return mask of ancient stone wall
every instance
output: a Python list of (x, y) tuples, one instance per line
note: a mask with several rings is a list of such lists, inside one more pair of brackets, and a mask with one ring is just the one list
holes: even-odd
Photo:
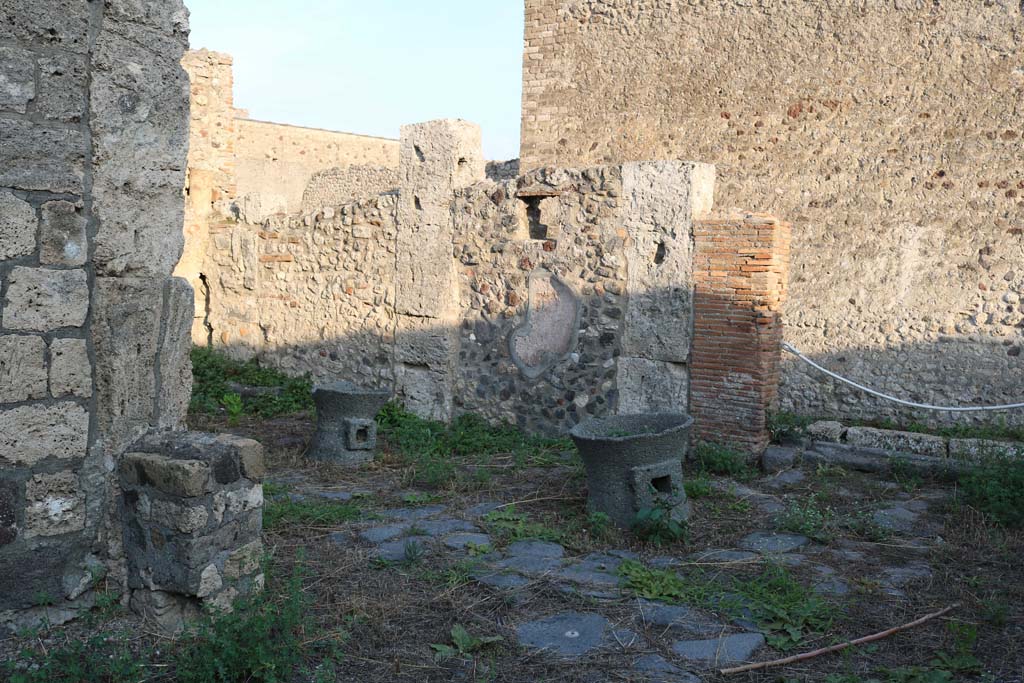
[[(0, 621), (25, 625), (44, 619), (58, 624), (93, 602), (93, 586), (107, 574), (115, 585), (126, 577), (113, 471), (128, 445), (153, 428), (174, 429), (182, 426), (191, 388), (187, 330), (192, 318), (192, 293), (187, 283), (169, 276), (182, 251), (182, 201), (188, 133), (188, 79), (179, 64), (187, 43), (187, 13), (180, 0), (80, 2), (61, 0), (7, 0), (0, 8)], [(38, 607), (42, 596), (53, 607)]]
[[(531, 431), (564, 431), (589, 415), (689, 409), (694, 310), (703, 289), (696, 247), (715, 248), (716, 229), (729, 223), (710, 221), (715, 171), (710, 165), (679, 162), (641, 162), (584, 169), (543, 169), (501, 182), (486, 180), (478, 127), (454, 120), (403, 127), (399, 192), (289, 218), (274, 216), (260, 225), (225, 222), (215, 227), (203, 271), (208, 285), (213, 345), (241, 358), (255, 357), (293, 374), (309, 372), (318, 383), (342, 379), (366, 386), (389, 388), (416, 413), (441, 419), (466, 411), (515, 423)], [(779, 357), (750, 332), (765, 315), (760, 307), (779, 303), (784, 285), (784, 243), (751, 241), (726, 245), (738, 263), (718, 295), (735, 303), (733, 317), (742, 330), (730, 343), (760, 359), (756, 369), (738, 362), (719, 375), (731, 385), (742, 371), (751, 383), (774, 386), (766, 362)], [(764, 442), (767, 393), (729, 405), (705, 401), (704, 412), (717, 431), (753, 435), (743, 445), (753, 449)], [(770, 284), (758, 266), (771, 263), (776, 280)]]
[[(1024, 17), (1018, 0), (857, 2), (679, 2), (675, 0), (526, 0), (522, 158), (524, 170), (546, 165), (574, 166), (642, 159), (702, 159), (717, 165), (720, 205), (772, 212), (793, 222), (792, 275), (784, 338), (836, 371), (892, 394), (940, 405), (1020, 402), (1024, 366), (1024, 156)], [(904, 410), (828, 380), (788, 358), (781, 375), (781, 407), (806, 414), (927, 421), (993, 418), (993, 413), (968, 415)], [(1019, 410), (1004, 417), (1019, 424), (1024, 416)]]
[(328, 207), (340, 206), (398, 189), (399, 177), (397, 168), (366, 165), (353, 165), (348, 167), (328, 169), (314, 174), (309, 180), (302, 196), (301, 213), (306, 214)]

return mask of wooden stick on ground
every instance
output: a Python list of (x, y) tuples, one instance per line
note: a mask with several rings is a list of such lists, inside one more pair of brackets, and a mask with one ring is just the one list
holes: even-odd
[(822, 655), (843, 650), (847, 648), (882, 639), (901, 631), (912, 628), (942, 616), (960, 606), (960, 603), (955, 603), (939, 611), (924, 616), (912, 622), (854, 640), (796, 655), (780, 659), (719, 670), (724, 675), (744, 672), (785, 665), (813, 658)]

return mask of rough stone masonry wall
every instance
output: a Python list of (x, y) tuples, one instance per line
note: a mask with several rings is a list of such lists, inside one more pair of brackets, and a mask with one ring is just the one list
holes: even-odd
[(215, 231), (206, 265), (213, 344), (241, 357), (256, 357), (292, 373), (310, 372), (319, 383), (343, 378), (367, 386), (391, 388), (415, 412), (441, 419), (466, 411), (517, 423), (532, 431), (563, 431), (588, 416), (622, 412), (687, 409), (692, 312), (694, 219), (710, 212), (715, 172), (709, 165), (674, 162), (639, 163), (579, 170), (551, 168), (502, 182), (485, 181), (479, 129), (463, 122), (441, 121), (403, 128), (400, 192), (299, 217), (270, 219), (261, 226), (225, 223)]
[[(153, 428), (179, 428), (186, 412), (191, 380), (187, 344), (193, 295), (185, 282), (169, 277), (182, 249), (182, 200), (188, 128), (188, 81), (179, 63), (187, 42), (187, 12), (180, 1), (136, 1), (6, 0), (0, 7), (0, 622), (63, 621), (92, 602), (92, 588), (107, 571), (115, 584), (126, 577), (112, 473), (129, 444)], [(44, 597), (53, 607), (37, 606)]]
[(332, 168), (316, 173), (309, 180), (302, 195), (301, 214), (308, 214), (327, 207), (339, 206), (387, 192), (397, 190), (399, 183), (399, 177), (397, 168), (367, 165), (353, 165), (342, 168)]
[[(988, 404), (1021, 401), (1024, 370), (1024, 142), (1024, 15), (1018, 0), (973, 0), (870, 2), (680, 2), (676, 0), (526, 0), (522, 155), (524, 170), (545, 165), (575, 166), (638, 159), (698, 158), (716, 164), (719, 176), (718, 204), (772, 212), (793, 222), (792, 274), (785, 326), (785, 339), (837, 371), (889, 393), (937, 404)], [(936, 422), (955, 418), (945, 413), (906, 411), (832, 382), (788, 358), (782, 370), (781, 407), (801, 413)], [(1024, 424), (1024, 411), (1005, 414), (1010, 423)], [(960, 419), (992, 419), (992, 412)]]

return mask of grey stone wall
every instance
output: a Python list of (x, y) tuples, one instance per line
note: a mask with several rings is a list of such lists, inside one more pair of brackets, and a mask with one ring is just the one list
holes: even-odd
[(240, 357), (254, 357), (292, 373), (310, 372), (319, 383), (342, 379), (366, 386), (391, 388), (412, 411), (444, 420), (464, 410), (517, 423), (532, 431), (564, 431), (585, 417), (619, 411), (686, 408), (692, 303), (693, 219), (710, 210), (715, 175), (711, 166), (680, 162), (637, 163), (587, 169), (546, 169), (498, 182), (485, 179), (479, 127), (460, 121), (439, 121), (403, 127), (399, 193), (288, 218), (273, 218), (261, 225), (225, 224), (214, 233), (204, 270), (210, 287), (210, 322), (214, 345)]
[(120, 522), (112, 504), (117, 493), (111, 472), (129, 444), (151, 428), (181, 426), (191, 383), (187, 349), (192, 290), (169, 276), (182, 250), (182, 198), (188, 122), (188, 82), (179, 64), (187, 42), (187, 13), (180, 1), (130, 1), (6, 0), (0, 8), (0, 622), (63, 621), (91, 603), (93, 583), (109, 572), (115, 581), (124, 579)]

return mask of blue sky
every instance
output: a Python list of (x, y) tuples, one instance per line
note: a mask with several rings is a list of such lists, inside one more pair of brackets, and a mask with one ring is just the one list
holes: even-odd
[(481, 124), (486, 157), (501, 160), (518, 156), (520, 115), (523, 8), (521, 0), (445, 0), (433, 3), (416, 0), (185, 0), (191, 12), (191, 47), (227, 52), (234, 56), (235, 107), (249, 109), (251, 118), (396, 138), (401, 124), (440, 118), (462, 118)]

